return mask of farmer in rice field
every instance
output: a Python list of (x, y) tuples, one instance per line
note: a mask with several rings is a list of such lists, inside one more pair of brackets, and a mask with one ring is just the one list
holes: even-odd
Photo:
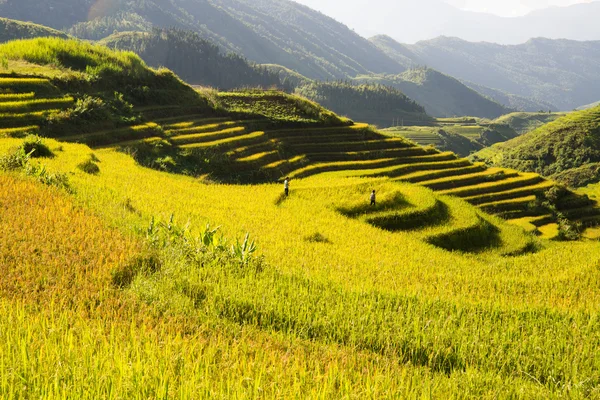
[(371, 193), (370, 198), (370, 204), (371, 206), (375, 206), (376, 204), (376, 192), (374, 189)]
[(284, 190), (285, 196), (289, 196), (289, 177), (286, 177), (284, 181)]

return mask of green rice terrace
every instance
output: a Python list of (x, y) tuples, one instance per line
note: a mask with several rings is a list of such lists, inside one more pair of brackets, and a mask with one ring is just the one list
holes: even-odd
[[(312, 103), (278, 92), (216, 93), (216, 100), (229, 114), (238, 115), (238, 119), (227, 116), (218, 116), (219, 112), (168, 105), (145, 106), (138, 109), (141, 116), (138, 123), (129, 126), (97, 130), (86, 128), (86, 133), (63, 135), (47, 121), (48, 117), (74, 105), (73, 97), (63, 95), (48, 79), (23, 77), (0, 78), (1, 137), (23, 137), (29, 134), (49, 136), (64, 142), (82, 143), (94, 148), (112, 148), (124, 150), (137, 157), (141, 154), (155, 153), (159, 164), (167, 170), (176, 163), (177, 157), (197, 154), (217, 160), (205, 171), (212, 179), (263, 182), (279, 180), (286, 176), (296, 179), (318, 176), (385, 178), (392, 181), (414, 183), (433, 190), (440, 195), (460, 198), (488, 213), (500, 216), (531, 231), (550, 238), (558, 236), (560, 220), (591, 227), (600, 221), (600, 211), (593, 200), (557, 189), (553, 206), (548, 206), (545, 193), (554, 188), (554, 183), (534, 174), (499, 168), (488, 168), (480, 163), (473, 163), (450, 152), (415, 145), (402, 138), (387, 136), (364, 124), (341, 119)], [(402, 224), (388, 221), (405, 218), (393, 208), (366, 220), (386, 229), (401, 229)], [(452, 218), (451, 213), (438, 202), (423, 210), (413, 210), (407, 214), (441, 216), (440, 223)], [(472, 217), (472, 227), (476, 233), (478, 224), (486, 223), (484, 219)], [(165, 150), (174, 157), (160, 155)]]

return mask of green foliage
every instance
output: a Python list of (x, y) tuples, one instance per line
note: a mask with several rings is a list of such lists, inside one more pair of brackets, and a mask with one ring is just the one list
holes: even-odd
[(26, 154), (33, 158), (53, 157), (54, 155), (48, 146), (44, 143), (42, 138), (36, 135), (31, 135), (26, 137), (21, 147)]
[(100, 168), (92, 158), (89, 159), (81, 163), (77, 166), (80, 170), (88, 174), (92, 175), (96, 175), (100, 173)]
[(377, 83), (396, 88), (423, 106), (428, 114), (437, 117), (450, 117), (467, 115), (486, 118), (496, 118), (507, 113), (509, 110), (503, 106), (485, 97), (469, 88), (459, 81), (449, 76), (428, 68), (415, 68), (398, 75), (362, 75), (356, 77), (356, 81), (364, 83)]
[(72, 191), (66, 174), (58, 172), (52, 173), (48, 172), (44, 165), (32, 163), (31, 158), (35, 152), (35, 149), (45, 145), (37, 143), (37, 137), (31, 137), (20, 146), (5, 154), (0, 157), (0, 171), (20, 172), (24, 175), (30, 177), (43, 184), (49, 186), (53, 186), (68, 191)]
[(146, 63), (154, 67), (166, 67), (172, 70), (189, 84), (213, 87), (223, 90), (246, 87), (260, 87), (264, 88), (283, 87), (277, 75), (260, 66), (251, 65), (242, 57), (233, 53), (223, 55), (218, 46), (200, 37), (197, 33), (173, 29), (160, 29), (156, 28), (147, 33), (137, 32), (129, 32), (112, 35), (101, 42), (113, 49), (132, 51), (139, 55)]
[(271, 90), (266, 91), (256, 90), (248, 90), (239, 92), (224, 92), (219, 94), (219, 101), (226, 110), (232, 113), (239, 113), (251, 116), (267, 118), (273, 122), (286, 123), (295, 123), (318, 124), (329, 126), (343, 125), (347, 125), (348, 121), (339, 117), (334, 113), (313, 102), (301, 97), (287, 94), (283, 92)]
[(0, 18), (0, 43), (7, 42), (12, 40), (36, 38), (37, 37), (54, 37), (67, 38), (68, 36), (63, 32), (40, 25), (28, 22), (17, 21), (4, 18)]
[(330, 109), (340, 115), (345, 115), (357, 121), (365, 122), (381, 126), (390, 126), (394, 120), (405, 119), (407, 124), (415, 124), (426, 125), (434, 121), (427, 116), (423, 107), (411, 100), (398, 90), (389, 86), (364, 84), (354, 85), (347, 81), (327, 82), (315, 82), (296, 88), (296, 93), (318, 103), (324, 107)]
[(545, 176), (556, 178), (576, 187), (597, 179), (592, 166), (585, 171), (579, 169), (580, 175), (577, 169), (600, 162), (600, 107), (568, 114), (531, 132), (504, 143), (496, 145), (487, 152), (482, 152), (480, 157), (490, 160), (498, 165), (525, 171), (537, 172)]
[(135, 13), (127, 12), (120, 12), (115, 15), (106, 15), (87, 21), (80, 22), (72, 26), (68, 31), (70, 34), (79, 38), (90, 40), (100, 40), (108, 37), (116, 32), (148, 32), (152, 30), (152, 24), (147, 20)]
[(131, 79), (149, 78), (152, 73), (145, 65), (141, 59), (131, 52), (114, 52), (104, 47), (80, 41), (51, 38), (38, 38), (40, 39), (22, 40), (14, 41), (0, 45), (0, 52), (4, 54), (6, 58), (14, 60), (22, 60), (41, 65), (53, 64), (65, 68), (87, 73), (93, 77), (102, 78), (114, 77), (120, 74), (126, 75)]

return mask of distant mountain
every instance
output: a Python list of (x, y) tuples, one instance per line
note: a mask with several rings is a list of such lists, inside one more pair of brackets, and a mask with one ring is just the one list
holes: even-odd
[(98, 1), (92, 0), (0, 0), (0, 15), (21, 20), (30, 20), (56, 28), (70, 28), (72, 33), (84, 38), (97, 40), (116, 31), (139, 30), (153, 26), (167, 28), (172, 27), (194, 31), (220, 45), (226, 50), (233, 51), (255, 62), (283, 65), (311, 78), (326, 79), (335, 79), (367, 73), (400, 72), (404, 69), (368, 41), (337, 21), (309, 8), (291, 1), (275, 0), (126, 0)]
[(483, 96), (465, 85), (456, 79), (429, 68), (416, 68), (397, 75), (360, 76), (355, 79), (359, 82), (366, 83), (377, 83), (395, 87), (420, 104), (424, 106), (428, 114), (437, 117), (470, 116), (493, 119), (512, 111), (505, 107)]
[(526, 171), (536, 172), (573, 187), (581, 186), (600, 180), (600, 106), (586, 110), (570, 113), (519, 137), (493, 146), (478, 153), (474, 156), (500, 166)]
[(298, 87), (296, 93), (316, 102), (340, 115), (346, 116), (358, 121), (365, 122), (382, 127), (389, 127), (393, 125), (393, 121), (403, 119), (406, 124), (412, 123), (421, 125), (434, 124), (434, 119), (427, 115), (424, 108), (396, 89), (388, 86), (363, 84), (359, 85), (353, 85), (347, 82), (314, 82)]
[(496, 102), (509, 108), (521, 111), (528, 112), (550, 111), (554, 112), (558, 111), (558, 107), (553, 104), (544, 101), (512, 94), (501, 90), (489, 88), (485, 86), (462, 80), (465, 85)]
[(114, 49), (132, 51), (136, 53), (149, 65), (155, 67), (166, 67), (172, 70), (184, 80), (190, 84), (208, 86), (224, 90), (246, 87), (260, 87), (265, 88), (276, 87), (283, 88), (278, 73), (268, 71), (266, 68), (249, 64), (244, 58), (234, 54), (223, 55), (219, 47), (192, 32), (172, 29), (161, 29), (155, 28), (150, 32), (129, 32), (113, 34), (99, 43)]
[(2, 18), (0, 18), (0, 43), (18, 39), (29, 39), (39, 37), (56, 37), (67, 38), (68, 36), (66, 33), (40, 25), (36, 24)]
[(354, 28), (361, 34), (367, 37), (379, 34), (386, 34), (403, 43), (413, 43), (423, 40), (427, 40), (440, 36), (454, 36), (470, 41), (482, 41), (505, 44), (519, 44), (536, 37), (544, 37), (553, 39), (588, 40), (596, 40), (600, 38), (600, 26), (597, 22), (600, 17), (600, 2), (596, 1), (564, 7), (552, 7), (536, 11), (521, 17), (502, 17), (485, 13), (460, 10), (442, 0), (399, 1), (379, 0), (353, 0), (340, 7), (339, 3), (319, 0), (298, 0), (312, 6)]
[(571, 110), (581, 105), (597, 101), (600, 90), (600, 76), (598, 72), (600, 64), (600, 41), (580, 42), (565, 40), (533, 39), (524, 44), (515, 46), (505, 46), (488, 43), (473, 43), (455, 38), (443, 37), (410, 45), (401, 44), (386, 36), (377, 36), (370, 40), (406, 68), (415, 65), (426, 65), (463, 80), (471, 82), (479, 87), (487, 87), (530, 99), (535, 104), (545, 104), (561, 110)]

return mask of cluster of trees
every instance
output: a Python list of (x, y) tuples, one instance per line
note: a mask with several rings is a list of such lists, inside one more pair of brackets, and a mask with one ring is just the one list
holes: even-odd
[(356, 81), (363, 83), (378, 83), (394, 87), (424, 106), (427, 113), (436, 117), (473, 116), (494, 119), (511, 111), (505, 107), (469, 88), (456, 79), (429, 68), (423, 67), (418, 67), (397, 75), (370, 75), (357, 77)]
[(246, 87), (279, 88), (285, 89), (281, 83), (278, 74), (270, 71), (266, 68), (250, 64), (245, 58), (233, 53), (223, 54), (218, 46), (207, 40), (201, 38), (197, 33), (176, 29), (161, 29), (155, 28), (148, 32), (129, 32), (112, 35), (101, 42), (111, 48), (132, 51), (136, 53), (148, 64), (154, 67), (166, 67), (172, 70), (184, 80), (191, 84), (214, 87), (223, 90)]
[(117, 32), (150, 31), (153, 25), (137, 14), (129, 12), (124, 12), (114, 15), (101, 17), (88, 21), (77, 23), (68, 30), (70, 34), (79, 38), (90, 40), (101, 40)]
[(390, 126), (394, 120), (403, 120), (407, 123), (424, 124), (431, 122), (431, 118), (426, 113), (424, 108), (395, 88), (378, 84), (361, 84), (355, 85), (348, 81), (320, 82), (315, 81), (296, 88), (296, 93), (308, 98), (339, 114), (348, 116), (353, 119), (383, 126)]

